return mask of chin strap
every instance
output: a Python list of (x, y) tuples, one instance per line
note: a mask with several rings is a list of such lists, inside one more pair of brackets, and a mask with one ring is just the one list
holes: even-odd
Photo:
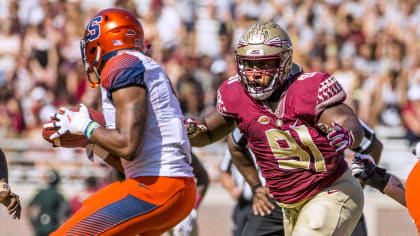
[(100, 75), (100, 74), (97, 69), (98, 64), (101, 56), (101, 49), (99, 43), (97, 45), (97, 52), (95, 60), (93, 64), (93, 70), (97, 78), (98, 82), (91, 83), (91, 87), (93, 87), (93, 88), (97, 86), (97, 84), (99, 84), (101, 80)]

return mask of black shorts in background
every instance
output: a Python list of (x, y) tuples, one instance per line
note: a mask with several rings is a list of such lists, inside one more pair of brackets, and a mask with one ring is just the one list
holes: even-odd
[(253, 213), (252, 208), (248, 215), (248, 219), (247, 223), (242, 231), (241, 236), (283, 236), (284, 234), (283, 219), (283, 215), (281, 207), (279, 207), (273, 199), (270, 199), (273, 204), (275, 205), (275, 209), (271, 213), (270, 215), (260, 216), (255, 216)]

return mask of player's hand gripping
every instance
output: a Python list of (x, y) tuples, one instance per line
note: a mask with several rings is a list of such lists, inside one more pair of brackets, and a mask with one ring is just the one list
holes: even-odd
[(79, 111), (72, 111), (67, 108), (60, 108), (58, 112), (54, 114), (53, 118), (53, 122), (48, 123), (44, 125), (44, 128), (53, 128), (58, 130), (54, 133), (49, 137), (51, 141), (52, 140), (68, 132), (79, 135), (85, 135), (89, 140), (91, 134), (95, 128), (99, 127), (99, 124), (91, 120), (87, 107), (83, 104), (80, 104), (80, 108)]
[(188, 138), (192, 138), (203, 132), (205, 132), (207, 131), (207, 127), (205, 125), (201, 125), (197, 123), (197, 122), (194, 118), (190, 117), (184, 121), (184, 126), (187, 131), (187, 134)]
[(262, 216), (271, 214), (271, 212), (275, 207), (272, 202), (270, 202), (269, 198), (273, 198), (273, 197), (269, 192), (267, 187), (265, 187), (261, 186), (261, 187), (256, 188), (253, 195), (253, 207), (252, 205), (254, 215), (258, 215)]
[(8, 184), (6, 183), (4, 179), (0, 179), (0, 202), (5, 206), (8, 208), (8, 212), (11, 216), (12, 214), (13, 219), (20, 219), (21, 212), (22, 208), (20, 203), (20, 199), (18, 195), (12, 192), (11, 191)]
[(366, 155), (358, 153), (355, 153), (354, 159), (352, 161), (352, 175), (357, 178), (359, 178), (366, 181), (367, 180), (374, 174), (376, 166), (376, 164), (374, 160), (370, 155)]
[[(352, 162), (352, 172), (353, 176), (361, 179), (365, 181), (369, 185), (379, 190), (383, 193), (385, 188), (388, 184), (390, 180), (391, 176), (386, 170), (377, 166), (375, 162), (371, 156), (362, 154), (356, 153), (354, 158)], [(404, 201), (401, 201), (402, 204), (405, 204)]]
[(354, 140), (352, 135), (350, 131), (346, 130), (345, 128), (340, 125), (336, 123), (332, 123), (332, 127), (329, 126), (323, 123), (318, 123), (318, 128), (324, 132), (327, 133), (327, 137), (330, 142), (330, 145), (334, 147), (336, 150), (336, 152), (340, 152), (345, 150), (346, 148), (350, 148), (352, 145)]

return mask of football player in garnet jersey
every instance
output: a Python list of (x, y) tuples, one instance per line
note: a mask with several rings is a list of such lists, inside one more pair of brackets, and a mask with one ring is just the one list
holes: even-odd
[[(77, 113), (64, 108), (62, 113), (54, 114), (58, 120), (46, 125), (46, 127), (57, 127), (59, 131), (50, 138), (54, 138), (67, 132), (74, 134), (84, 135), (96, 145), (94, 150), (117, 169), (121, 168), (121, 161), (127, 180), (109, 185), (89, 197), (78, 211), (52, 235), (140, 235), (144, 236), (160, 235), (176, 225), (190, 213), (194, 206), (196, 192), (191, 163), (190, 143), (183, 125), (184, 118), (179, 104), (167, 75), (156, 61), (144, 55), (143, 30), (139, 21), (129, 12), (119, 9), (107, 9), (98, 13), (88, 24), (81, 44), (82, 57), (89, 80), (94, 88), (99, 85), (102, 93), (102, 105), (107, 127), (102, 127), (90, 119), (87, 109), (83, 104)], [(95, 76), (89, 76), (93, 72)]]
[(292, 76), (290, 72), (292, 63), (292, 44), (288, 35), (279, 25), (272, 23), (255, 23), (240, 39), (235, 55), (237, 66), (237, 75), (223, 82), (218, 91), (217, 110), (197, 120), (187, 118), (186, 125), (192, 145), (200, 147), (207, 145), (223, 138), (237, 126), (246, 136), (250, 150), (254, 153), (270, 193), (283, 210), (285, 235), (350, 235), (361, 216), (364, 200), (361, 185), (353, 176), (343, 156), (344, 149), (358, 147), (364, 136), (364, 130), (353, 110), (343, 103), (346, 95), (340, 84), (328, 74), (319, 72), (309, 73), (302, 72)]
[[(255, 155), (248, 149), (248, 142), (243, 134), (236, 128), (228, 137), (228, 146), (234, 164), (244, 177), (250, 186), (253, 186), (253, 210), (249, 213), (246, 225), (242, 232), (241, 236), (280, 235), (284, 235), (283, 228), (283, 220), (282, 211), (278, 205), (274, 203), (272, 197), (265, 186), (265, 180), (255, 166)], [(352, 171), (353, 176), (360, 178), (369, 185), (374, 186), (383, 186), (382, 181), (386, 184), (387, 174), (391, 184), (397, 181), (391, 181), (394, 177), (389, 175), (382, 171), (376, 174), (376, 170), (380, 171), (382, 169), (377, 167), (373, 164), (364, 164), (359, 157), (369, 157), (374, 164), (373, 155), (378, 160), (383, 147), (381, 142), (377, 139), (373, 130), (361, 122), (365, 132), (365, 136), (359, 147), (352, 149), (358, 152), (353, 160)], [(389, 186), (384, 190), (379, 188), (382, 192), (397, 200), (404, 196), (404, 192), (396, 186)], [(362, 215), (358, 223), (351, 236), (366, 236), (367, 234), (365, 219)], [(296, 73), (300, 67), (293, 63), (291, 73)]]

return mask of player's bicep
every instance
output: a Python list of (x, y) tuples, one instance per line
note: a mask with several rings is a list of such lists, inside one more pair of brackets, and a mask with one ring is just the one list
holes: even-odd
[(211, 137), (210, 138), (211, 142), (215, 142), (223, 138), (232, 131), (236, 126), (235, 122), (233, 118), (221, 115), (218, 111), (214, 111), (207, 116), (205, 118), (205, 123), (207, 127)]
[(350, 119), (359, 121), (356, 115), (351, 108), (347, 105), (343, 103), (341, 103), (336, 105), (329, 107), (322, 111), (322, 112), (318, 117), (318, 123), (330, 124), (333, 122), (340, 124), (342, 124), (345, 120)]
[(142, 134), (143, 133), (147, 117), (147, 91), (145, 88), (137, 86), (132, 86), (117, 90), (112, 93), (113, 101), (116, 108), (116, 112), (115, 116), (116, 120), (116, 128), (120, 133), (125, 141), (127, 150), (131, 155), (135, 152), (137, 147), (140, 142)]

